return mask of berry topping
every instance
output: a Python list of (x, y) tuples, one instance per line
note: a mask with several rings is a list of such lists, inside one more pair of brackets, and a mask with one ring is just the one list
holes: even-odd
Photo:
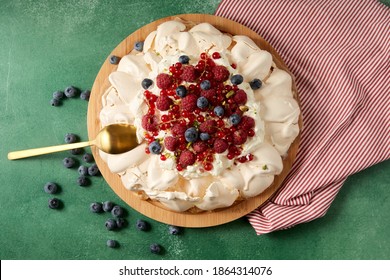
[(252, 117), (246, 116), (245, 115), (241, 117), (241, 121), (239, 125), (239, 128), (245, 131), (247, 131), (255, 127), (255, 121)]
[(211, 84), (209, 80), (205, 80), (200, 83), (200, 88), (203, 90), (207, 90), (211, 88)]
[(210, 135), (207, 133), (200, 133), (199, 138), (201, 139), (199, 140), (206, 141), (210, 139)]
[(171, 99), (167, 96), (162, 95), (158, 97), (156, 101), (156, 106), (158, 110), (162, 111), (166, 111), (170, 109), (170, 107), (173, 103), (172, 99)]
[(172, 136), (169, 136), (164, 139), (165, 148), (170, 151), (174, 152), (177, 148), (179, 143), (177, 139), (178, 138), (176, 138)]
[(198, 132), (196, 128), (195, 127), (192, 127), (188, 128), (185, 132), (185, 138), (187, 142), (195, 142), (198, 138)]
[(120, 59), (120, 58), (114, 55), (111, 55), (109, 58), (109, 60), (110, 64), (117, 65), (119, 63)]
[(182, 167), (186, 167), (195, 163), (196, 159), (196, 157), (194, 153), (188, 150), (184, 150), (180, 155), (179, 159), (179, 163)]
[(221, 139), (216, 139), (214, 142), (214, 143), (213, 147), (216, 153), (222, 153), (226, 151), (228, 149), (229, 145), (225, 140)]
[(146, 90), (150, 87), (152, 86), (153, 82), (151, 79), (145, 78), (141, 83), (142, 87)]
[(44, 191), (49, 194), (54, 194), (58, 192), (58, 186), (57, 184), (52, 182), (49, 182), (44, 185)]
[(219, 117), (223, 117), (223, 116), (225, 112), (224, 113), (224, 108), (221, 106), (216, 106), (214, 109), (215, 116), (216, 115)]
[(204, 142), (200, 141), (198, 141), (193, 144), (193, 148), (196, 153), (201, 153), (207, 150), (208, 149), (208, 145)]
[(187, 90), (185, 86), (181, 85), (177, 87), (176, 90), (176, 94), (180, 97), (182, 98), (186, 96), (187, 94)]
[(201, 96), (205, 97), (213, 106), (218, 105), (218, 99), (216, 94), (216, 90), (214, 89), (210, 89), (208, 90), (204, 90), (201, 92)]
[(191, 65), (190, 65), (183, 67), (182, 71), (181, 78), (182, 79), (187, 82), (195, 82), (195, 81), (197, 77), (195, 69), (195, 67)]
[(213, 66), (212, 72), (214, 76), (214, 79), (219, 82), (223, 82), (227, 80), (229, 78), (230, 74), (228, 70), (225, 66), (215, 66), (214, 68)]
[(239, 105), (245, 104), (247, 101), (247, 95), (245, 91), (241, 89), (239, 89), (233, 96), (234, 101)]
[(198, 98), (197, 101), (197, 107), (201, 109), (204, 109), (208, 107), (209, 103), (206, 97), (202, 96)]
[(185, 125), (179, 124), (177, 124), (173, 126), (171, 130), (173, 136), (184, 136), (185, 130), (186, 132), (187, 128)]
[(142, 127), (147, 131), (152, 131), (152, 132), (157, 130), (158, 126), (158, 120), (156, 116), (155, 115), (151, 115), (147, 114), (148, 115), (144, 115), (142, 119)]
[(217, 122), (214, 120), (208, 120), (204, 122), (199, 126), (199, 130), (206, 133), (211, 134), (215, 133), (217, 130)]
[(257, 89), (261, 88), (262, 84), (261, 80), (259, 79), (256, 79), (252, 80), (250, 83), (249, 81), (250, 86), (253, 90), (257, 90)]
[(101, 213), (103, 210), (102, 204), (98, 202), (94, 202), (90, 204), (90, 211), (94, 213)]
[(182, 110), (192, 112), (190, 111), (194, 111), (197, 107), (197, 96), (194, 94), (190, 94), (188, 95), (182, 99), (181, 106), (182, 106)]
[(172, 80), (170, 75), (163, 73), (159, 73), (156, 79), (156, 81), (157, 87), (161, 89), (167, 89), (171, 86), (172, 82)]
[(144, 42), (140, 41), (136, 42), (134, 45), (134, 49), (137, 51), (141, 52), (143, 50)]
[(234, 126), (239, 124), (241, 120), (241, 119), (240, 115), (236, 114), (232, 114), (229, 118), (229, 122), (230, 121), (233, 126), (234, 124)]
[(238, 85), (242, 83), (243, 81), (243, 76), (239, 74), (236, 74), (232, 76), (230, 80), (233, 85)]
[(244, 130), (240, 129), (233, 133), (233, 143), (236, 145), (240, 145), (245, 143), (247, 139), (247, 134)]
[(157, 141), (155, 141), (149, 144), (149, 151), (154, 154), (160, 154), (162, 149), (162, 148), (159, 142)]
[(178, 61), (183, 64), (188, 64), (190, 59), (187, 55), (183, 55), (179, 57)]

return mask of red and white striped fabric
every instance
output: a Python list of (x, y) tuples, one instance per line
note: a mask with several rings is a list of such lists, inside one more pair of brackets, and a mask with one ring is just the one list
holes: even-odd
[(300, 149), (292, 169), (281, 188), (271, 200), (247, 216), (258, 235), (289, 227), (318, 218), (324, 215), (348, 176), (390, 157), (389, 79), (390, 75), (389, 38), (390, 14), (389, 8), (374, 0), (330, 0), (324, 1), (302, 0), (293, 1), (275, 0), (254, 1), (236, 0), (223, 0), (216, 11), (216, 15), (228, 18), (247, 26), (265, 38), (280, 54), (295, 77), (300, 98), (303, 117), (303, 128)]

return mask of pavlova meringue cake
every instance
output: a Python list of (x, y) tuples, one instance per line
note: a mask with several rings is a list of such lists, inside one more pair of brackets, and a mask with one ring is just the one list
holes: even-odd
[(100, 122), (103, 127), (113, 123), (130, 123), (136, 125), (139, 146), (133, 150), (119, 155), (106, 154), (100, 151), (100, 155), (112, 172), (120, 176), (124, 187), (139, 194), (144, 199), (156, 200), (172, 211), (190, 211), (194, 212), (229, 207), (238, 201), (259, 195), (273, 183), (274, 179), (283, 169), (283, 157), (287, 155), (291, 145), (299, 133), (300, 108), (294, 97), (292, 78), (289, 73), (277, 67), (270, 53), (261, 49), (247, 36), (225, 34), (208, 23), (195, 24), (178, 19), (162, 23), (146, 37), (145, 41), (138, 44), (138, 48), (120, 59), (117, 69), (108, 77), (111, 85), (103, 95)]

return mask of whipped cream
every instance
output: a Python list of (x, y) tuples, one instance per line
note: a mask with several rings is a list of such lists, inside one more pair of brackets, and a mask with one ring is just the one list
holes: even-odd
[[(103, 127), (113, 123), (133, 123), (137, 128), (137, 138), (141, 144), (133, 150), (119, 155), (111, 155), (100, 151), (100, 155), (107, 163), (110, 170), (121, 177), (124, 187), (142, 194), (147, 198), (160, 201), (163, 205), (175, 211), (185, 211), (194, 207), (204, 210), (211, 210), (230, 206), (239, 198), (248, 198), (258, 195), (271, 185), (275, 175), (280, 174), (283, 168), (282, 157), (286, 155), (291, 144), (299, 133), (298, 119), (300, 114), (299, 105), (293, 97), (291, 76), (286, 72), (276, 67), (270, 53), (261, 49), (247, 36), (232, 36), (223, 33), (208, 23), (201, 23), (188, 29), (185, 22), (175, 20), (163, 23), (145, 39), (143, 52), (132, 52), (122, 58), (116, 71), (110, 74), (109, 79), (111, 86), (104, 94), (102, 98), (103, 107), (100, 113), (100, 120)], [(241, 164), (226, 158), (227, 152), (215, 155), (212, 170), (206, 172), (196, 163), (180, 171), (176, 170), (174, 161), (171, 156), (164, 161), (160, 160), (158, 155), (149, 155), (144, 152), (147, 145), (144, 138), (144, 130), (141, 124), (142, 117), (149, 108), (144, 101), (144, 90), (141, 85), (143, 79), (148, 78), (154, 81), (159, 73), (167, 73), (170, 66), (176, 63), (181, 55), (188, 55), (194, 61), (205, 51), (210, 53), (217, 52), (222, 56), (217, 63), (226, 67), (231, 74), (241, 74), (245, 81), (237, 87), (246, 91), (248, 111), (244, 114), (255, 119), (255, 136), (248, 139), (242, 146), (242, 156), (252, 154), (254, 159)], [(256, 78), (262, 80), (262, 88), (253, 91), (248, 82)], [(158, 96), (160, 91), (155, 84), (147, 90)], [(161, 130), (158, 137), (163, 138), (166, 134)], [(236, 68), (231, 67), (234, 63)]]

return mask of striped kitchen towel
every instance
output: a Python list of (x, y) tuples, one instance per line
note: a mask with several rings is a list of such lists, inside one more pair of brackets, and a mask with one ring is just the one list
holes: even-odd
[(318, 218), (324, 215), (348, 176), (390, 157), (389, 128), (390, 95), (389, 84), (390, 73), (389, 66), (389, 38), (390, 12), (389, 8), (374, 0), (330, 0), (324, 1), (302, 0), (291, 1), (281, 0), (260, 0), (256, 1), (234, 0), (223, 0), (216, 11), (216, 15), (228, 18), (247, 26), (265, 38), (279, 53), (295, 77), (300, 98), (303, 117), (303, 127), (300, 148), (295, 162), (290, 173), (279, 190), (271, 200), (247, 216), (258, 235), (289, 227)]

